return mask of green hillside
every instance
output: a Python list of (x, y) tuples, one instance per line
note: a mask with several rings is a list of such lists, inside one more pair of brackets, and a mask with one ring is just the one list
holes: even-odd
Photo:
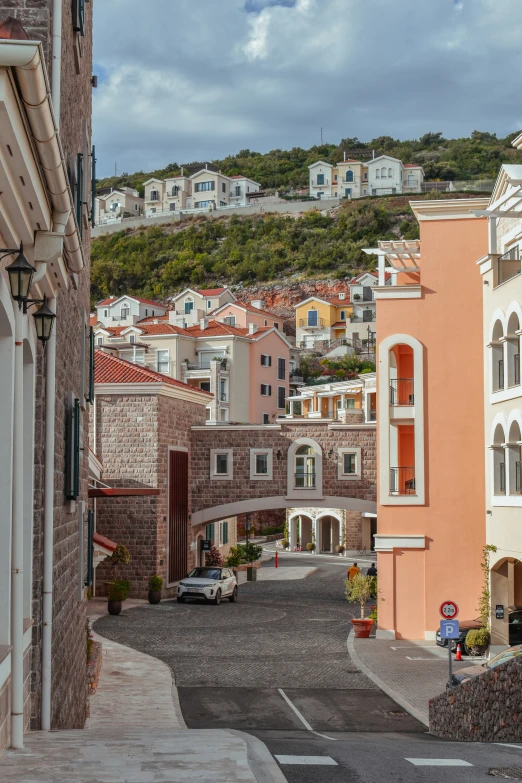
[[(248, 176), (261, 184), (263, 188), (278, 189), (282, 190), (308, 186), (308, 165), (320, 159), (334, 164), (342, 160), (344, 150), (350, 158), (354, 155), (368, 160), (374, 151), (375, 155), (386, 154), (399, 158), (405, 163), (422, 164), (427, 180), (452, 180), (495, 179), (502, 162), (519, 162), (519, 153), (510, 145), (517, 132), (502, 139), (488, 132), (474, 131), (469, 138), (445, 139), (441, 133), (427, 133), (417, 140), (400, 141), (384, 135), (367, 142), (361, 142), (356, 138), (343, 139), (337, 144), (323, 144), (306, 150), (296, 147), (288, 151), (277, 149), (263, 154), (246, 149), (224, 159), (211, 161), (218, 168), (229, 176), (239, 174)], [(162, 178), (180, 173), (180, 163), (169, 163), (162, 169), (150, 172), (139, 172), (98, 180), (98, 186), (130, 186), (142, 190), (143, 182), (152, 177)]]
[[(93, 302), (108, 296), (126, 293), (161, 299), (187, 285), (212, 287), (216, 285), (276, 281), (291, 278), (343, 278), (372, 267), (372, 259), (362, 252), (362, 248), (375, 246), (377, 239), (417, 238), (419, 229), (405, 195), (343, 202), (340, 207), (325, 214), (315, 210), (297, 216), (277, 215), (207, 217), (202, 215), (189, 218), (180, 223), (126, 230), (93, 239), (91, 278)], [(423, 198), (443, 197), (456, 194), (426, 194)]]

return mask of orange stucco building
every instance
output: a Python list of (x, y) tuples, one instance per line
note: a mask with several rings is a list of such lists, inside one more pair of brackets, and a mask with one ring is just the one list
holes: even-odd
[[(475, 262), (487, 249), (487, 220), (475, 216), (470, 209), (483, 209), (487, 200), (475, 199), (431, 200), (410, 203), (420, 224), (420, 240), (378, 243), (379, 268), (379, 286), (374, 289), (379, 322), (377, 403), (378, 407), (378, 532), (375, 538), (379, 572), (378, 636), (382, 638), (433, 639), (439, 624), (439, 605), (448, 598), (459, 603), (461, 620), (478, 617), (478, 600), (482, 585), (480, 565), (485, 538), (482, 299), (482, 279)], [(394, 285), (384, 286), (385, 273), (391, 271)]]

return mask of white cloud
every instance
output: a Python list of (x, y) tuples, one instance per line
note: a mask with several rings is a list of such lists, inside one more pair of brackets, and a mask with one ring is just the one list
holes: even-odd
[(117, 158), (120, 170), (148, 170), (173, 162), (218, 158), (246, 147), (260, 150), (317, 144), (321, 125), (329, 142), (351, 135), (365, 140), (382, 134), (405, 138), (440, 129), (447, 136), (468, 134), (474, 127), (506, 134), (517, 127), (517, 71), (512, 60), (520, 54), (520, 38), (516, 23), (519, 0), (438, 0), (432, 3), (404, 0), (398, 4), (383, 0), (294, 0), (250, 0), (250, 12), (243, 0), (149, 0), (145, 14), (142, 0), (107, 0), (95, 7), (95, 60), (104, 76), (94, 95), (95, 136), (100, 172), (110, 172)]

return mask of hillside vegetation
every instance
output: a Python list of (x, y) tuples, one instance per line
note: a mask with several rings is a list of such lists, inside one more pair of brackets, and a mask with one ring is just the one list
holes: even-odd
[[(511, 142), (518, 133), (513, 133), (502, 139), (488, 132), (474, 131), (469, 138), (445, 139), (441, 133), (427, 133), (417, 140), (398, 140), (388, 136), (381, 136), (365, 143), (355, 138), (344, 138), (337, 144), (326, 144), (315, 146), (307, 150), (297, 147), (287, 151), (276, 149), (264, 154), (246, 149), (220, 160), (210, 161), (226, 175), (245, 175), (260, 183), (263, 188), (285, 190), (308, 186), (308, 166), (320, 159), (334, 164), (342, 160), (344, 151), (350, 157), (371, 158), (373, 150), (376, 155), (387, 154), (400, 159), (405, 163), (422, 164), (427, 180), (452, 180), (495, 179), (502, 162), (519, 162), (519, 153), (511, 147)], [(162, 178), (180, 173), (180, 163), (173, 162), (158, 170), (150, 172), (125, 173), (117, 177), (109, 177), (98, 181), (98, 187), (115, 186), (131, 186), (143, 192), (143, 183), (151, 177)], [(195, 162), (187, 165), (198, 167)]]
[(91, 285), (93, 301), (125, 293), (161, 299), (187, 285), (212, 287), (219, 284), (245, 284), (294, 278), (348, 278), (363, 269), (371, 269), (376, 261), (362, 252), (363, 248), (375, 246), (378, 239), (414, 238), (418, 237), (418, 228), (406, 196), (363, 199), (344, 203), (338, 208), (325, 213), (317, 210), (291, 216), (270, 214), (246, 217), (236, 215), (213, 218), (201, 215), (187, 219), (180, 223), (126, 230), (102, 236), (92, 241)]

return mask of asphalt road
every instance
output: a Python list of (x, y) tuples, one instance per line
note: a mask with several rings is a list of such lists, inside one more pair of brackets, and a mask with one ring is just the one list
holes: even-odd
[[(305, 579), (293, 581), (266, 581), (241, 585), (239, 601), (235, 605), (225, 601), (218, 607), (192, 602), (165, 601), (155, 606), (146, 605), (122, 613), (119, 617), (105, 616), (94, 625), (100, 634), (159, 658), (172, 667), (185, 720), (188, 728), (226, 728), (246, 731), (262, 739), (277, 759), (289, 783), (334, 783), (341, 782), (374, 783), (378, 781), (428, 783), (477, 781), (487, 776), (491, 768), (522, 767), (522, 749), (493, 745), (450, 743), (428, 736), (425, 727), (406, 713), (353, 666), (347, 652), (346, 641), (354, 609), (345, 601), (342, 588), (348, 561), (304, 555), (281, 555), (280, 566), (302, 564), (318, 566), (318, 571)], [(447, 759), (459, 766), (440, 766)]]

